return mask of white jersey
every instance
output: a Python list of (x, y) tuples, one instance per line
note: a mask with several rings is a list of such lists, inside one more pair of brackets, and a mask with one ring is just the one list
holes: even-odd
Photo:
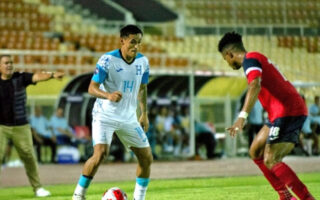
[(146, 57), (139, 53), (137, 55), (134, 61), (130, 64), (126, 63), (122, 57), (120, 49), (116, 49), (101, 56), (97, 63), (95, 72), (92, 78), (94, 82), (100, 83), (100, 89), (109, 93), (120, 91), (122, 94), (122, 99), (118, 102), (112, 102), (106, 99), (97, 98), (92, 112), (93, 118), (100, 120), (107, 120), (112, 119), (120, 122), (127, 121), (137, 120), (136, 112), (137, 106), (137, 99), (139, 90), (141, 84), (147, 84), (149, 76), (149, 63)]

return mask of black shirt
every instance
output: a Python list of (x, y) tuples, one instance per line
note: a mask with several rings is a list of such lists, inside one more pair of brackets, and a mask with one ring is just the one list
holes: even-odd
[(33, 73), (23, 73), (15, 72), (11, 78), (12, 79), (4, 80), (0, 79), (0, 125), (13, 126), (24, 125), (28, 123), (27, 117), (26, 106), (26, 87), (32, 83), (32, 79)]

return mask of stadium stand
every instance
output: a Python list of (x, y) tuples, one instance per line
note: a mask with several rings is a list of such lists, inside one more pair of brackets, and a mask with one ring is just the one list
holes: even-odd
[(89, 10), (91, 14), (93, 14), (97, 15), (98, 18), (104, 18), (107, 20), (112, 20), (123, 21), (125, 18), (124, 14), (120, 12), (119, 11), (108, 4), (107, 4), (102, 0), (93, 0), (89, 1), (85, 0), (72, 0), (73, 4), (79, 4), (84, 8), (88, 9)]
[(128, 0), (114, 0), (112, 1), (116, 3), (131, 11), (132, 12), (135, 19), (140, 22), (160, 22), (173, 21), (177, 19), (177, 14), (168, 9), (158, 2), (153, 0), (135, 0), (133, 4), (132, 1)]
[(320, 6), (320, 2), (315, 0), (305, 1), (294, 0), (286, 1), (271, 0), (265, 1), (248, 0), (236, 1), (204, 0), (195, 1), (189, 0), (182, 1), (180, 0), (161, 0), (164, 4), (173, 9), (179, 8), (178, 10), (184, 12), (187, 24), (195, 26), (225, 24), (233, 25), (237, 24), (256, 25), (299, 25), (315, 27), (319, 25), (319, 12), (317, 12)]
[[(101, 53), (118, 47), (117, 35), (111, 34), (100, 28), (99, 23), (89, 22), (83, 17), (95, 13), (84, 1), (13, 0), (15, 1), (0, 1), (1, 29), (0, 49), (15, 50), (14, 59), (18, 67), (32, 71), (48, 68), (64, 70), (71, 75), (92, 71), (92, 67)], [(150, 9), (144, 9), (145, 12), (132, 8), (124, 1), (112, 1), (131, 11), (138, 20), (146, 20), (147, 15), (153, 14), (154, 21), (159, 20), (156, 13), (171, 8), (179, 14), (184, 14), (186, 26), (217, 25), (232, 25), (242, 23), (263, 26), (271, 24), (302, 27), (317, 26), (315, 20), (319, 14), (316, 10), (320, 5), (316, 0), (304, 1), (289, 1), (281, 2), (272, 0), (261, 2), (250, 0), (241, 1), (241, 3), (232, 4), (228, 1), (208, 0), (200, 0), (196, 2), (188, 0), (180, 1), (176, 0), (172, 1), (165, 0), (148, 2)], [(214, 74), (227, 74), (242, 76), (242, 72), (235, 72), (228, 68), (216, 50), (216, 46), (219, 39), (219, 31), (211, 35), (186, 33), (182, 38), (171, 34), (151, 34), (146, 31), (142, 52), (149, 57), (151, 66), (155, 69), (160, 69), (165, 71), (176, 70), (186, 72), (191, 69), (202, 71), (209, 71)], [(244, 34), (244, 41), (250, 50), (258, 50), (271, 57), (278, 64), (281, 71), (292, 81), (302, 81), (315, 82), (319, 76), (318, 63), (320, 38), (315, 35), (307, 35), (299, 33), (293, 34)], [(166, 17), (162, 20), (176, 19), (177, 15), (168, 10)], [(123, 20), (123, 14), (113, 14), (114, 19), (104, 15), (108, 19)], [(95, 5), (109, 6), (101, 0), (94, 0), (99, 2)], [(70, 8), (75, 9), (79, 13), (69, 12)], [(109, 13), (120, 12), (113, 8)], [(256, 11), (263, 7), (265, 12)], [(142, 0), (135, 5), (142, 4)], [(80, 9), (76, 4), (81, 4)], [(84, 12), (89, 8), (90, 12)]]

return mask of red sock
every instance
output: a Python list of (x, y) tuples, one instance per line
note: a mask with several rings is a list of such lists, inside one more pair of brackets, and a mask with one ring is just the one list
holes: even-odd
[(276, 176), (282, 181), (290, 188), (291, 188), (294, 193), (302, 200), (311, 199), (313, 199), (311, 195), (306, 187), (299, 179), (296, 175), (294, 171), (288, 166), (285, 163), (281, 162), (277, 164), (270, 170), (274, 173), (275, 177)]
[(266, 178), (272, 186), (276, 191), (280, 191), (287, 190), (287, 189), (284, 183), (283, 183), (275, 176), (271, 170), (266, 167), (263, 161), (263, 158), (258, 158), (253, 160), (255, 163), (260, 169), (263, 173)]
[(253, 159), (254, 162), (260, 169), (263, 173), (266, 178), (274, 189), (275, 190), (278, 192), (280, 199), (281, 200), (290, 200), (292, 196), (286, 187), (284, 183), (283, 183), (275, 176), (271, 170), (266, 167), (263, 161), (263, 158)]

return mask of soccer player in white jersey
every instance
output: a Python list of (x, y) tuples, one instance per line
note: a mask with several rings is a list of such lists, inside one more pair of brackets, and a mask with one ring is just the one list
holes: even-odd
[[(96, 66), (96, 70), (93, 76), (88, 90), (89, 94), (97, 97), (92, 113), (93, 118), (92, 123), (92, 134), (94, 150), (93, 156), (86, 161), (81, 175), (73, 195), (73, 200), (81, 200), (85, 199), (87, 189), (100, 164), (108, 154), (113, 134), (115, 132), (123, 144), (134, 152), (138, 160), (138, 164), (136, 174), (137, 175), (134, 196), (134, 200), (144, 200), (150, 176), (150, 166), (153, 159), (148, 140), (145, 133), (148, 130), (149, 124), (147, 113), (147, 86), (149, 74), (149, 66), (148, 59), (138, 52), (143, 35), (142, 31), (136, 25), (127, 25), (120, 30), (120, 36), (121, 48), (107, 53), (101, 56)], [(140, 104), (141, 115), (138, 122), (136, 112), (138, 99)]]

